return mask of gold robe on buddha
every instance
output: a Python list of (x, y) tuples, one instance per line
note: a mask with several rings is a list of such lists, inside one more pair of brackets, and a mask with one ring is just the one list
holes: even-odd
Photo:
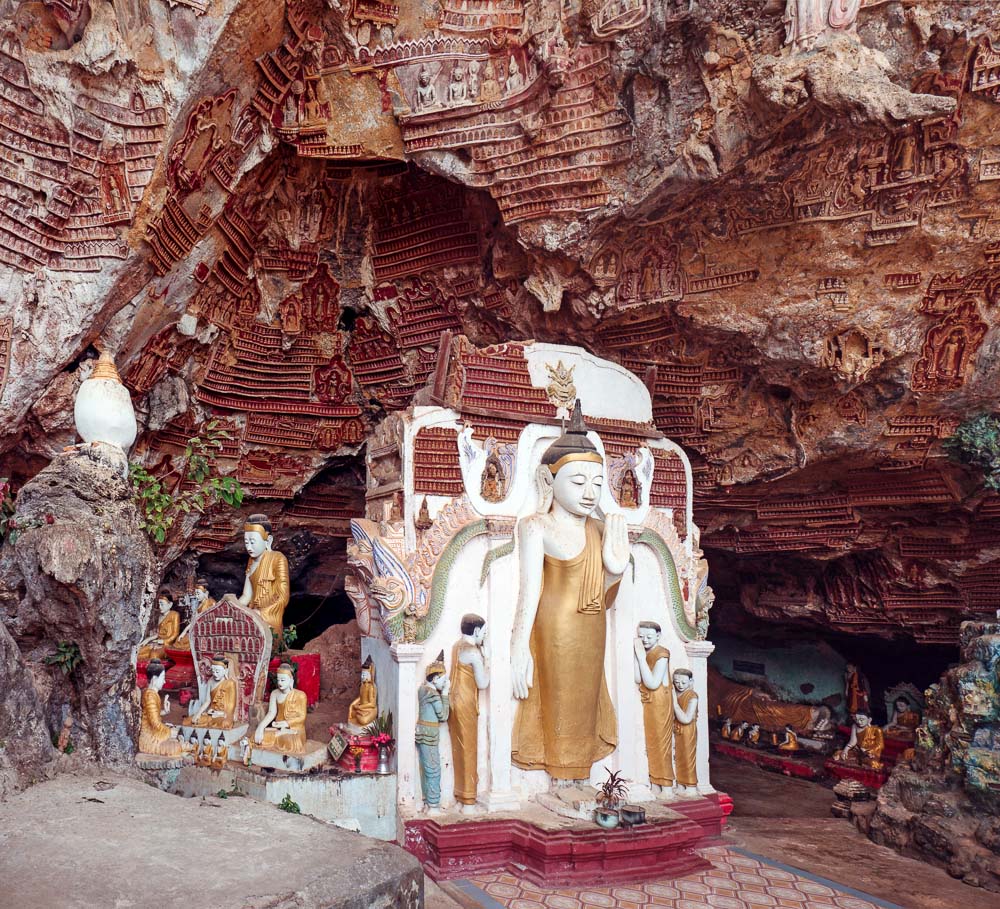
[(774, 700), (751, 687), (731, 681), (715, 670), (709, 668), (708, 677), (709, 702), (721, 708), (722, 715), (730, 717), (734, 726), (745, 722), (751, 725), (759, 725), (762, 730), (783, 732), (787, 724), (800, 732), (810, 729), (813, 721), (813, 708), (808, 705), (802, 705)]
[(881, 727), (870, 725), (862, 729), (857, 729), (856, 736), (857, 745), (853, 755), (860, 765), (877, 769), (882, 767), (881, 758), (884, 747), (884, 736)]
[(169, 610), (159, 623), (157, 630), (157, 636), (163, 644), (153, 642), (140, 648), (137, 655), (137, 660), (146, 661), (154, 659), (162, 659), (164, 655), (164, 649), (174, 643), (180, 632), (180, 614), (175, 610)]
[(268, 550), (261, 557), (256, 569), (250, 574), (251, 559), (248, 565), (248, 575), (253, 593), (249, 608), (257, 610), (262, 618), (274, 631), (280, 640), (283, 630), (283, 615), (289, 600), (290, 592), (288, 565), (287, 558), (280, 552)]
[(544, 556), (542, 589), (529, 643), (534, 665), (533, 682), (527, 698), (520, 702), (512, 735), (512, 762), (525, 770), (545, 770), (555, 779), (589, 779), (592, 764), (611, 753), (617, 745), (616, 718), (604, 675), (606, 631), (606, 609), (613, 604), (617, 591), (617, 583), (605, 593), (601, 533), (596, 522), (588, 518), (585, 526), (586, 542), (579, 556), (565, 560)]
[(798, 737), (794, 732), (786, 731), (785, 739), (778, 747), (779, 750), (789, 752), (795, 752), (799, 750)]
[(462, 804), (475, 804), (478, 790), (478, 738), (479, 692), (472, 666), (459, 661), (458, 657), (462, 646), (460, 641), (454, 649), (451, 669), (450, 708), (448, 723), (451, 740), (455, 799)]
[[(695, 714), (690, 723), (685, 724), (678, 721), (675, 716), (674, 725), (674, 742), (675, 754), (674, 759), (675, 775), (677, 783), (684, 786), (697, 786), (696, 760), (697, 748), (697, 710)], [(692, 687), (677, 694), (677, 700), (680, 707), (687, 712), (696, 696), (696, 692)]]
[[(190, 721), (192, 725), (200, 727), (221, 728), (232, 728), (237, 701), (237, 682), (230, 678), (224, 678), (212, 689), (209, 704), (197, 719)], [(209, 716), (209, 711), (222, 711), (224, 715), (220, 717)]]
[(361, 681), (359, 697), (350, 704), (348, 715), (348, 722), (359, 727), (365, 727), (377, 720), (377, 691), (376, 684), (371, 681)]
[(649, 690), (643, 683), (639, 684), (640, 699), (643, 705), (643, 717), (650, 782), (660, 786), (672, 786), (674, 779), (672, 763), (672, 755), (674, 731), (674, 711), (669, 669), (669, 650), (656, 644), (644, 656), (651, 672), (662, 658), (668, 662), (663, 682), (656, 690)]
[(138, 743), (138, 749), (141, 753), (171, 757), (175, 757), (183, 754), (184, 746), (174, 735), (174, 731), (164, 723), (161, 714), (162, 705), (159, 693), (148, 687), (142, 691), (140, 729)]
[(287, 694), (283, 702), (278, 702), (276, 716), (273, 722), (284, 721), (288, 723), (288, 730), (280, 730), (269, 727), (264, 730), (261, 747), (288, 754), (300, 754), (304, 752), (307, 739), (305, 724), (308, 704), (306, 692), (293, 688)]

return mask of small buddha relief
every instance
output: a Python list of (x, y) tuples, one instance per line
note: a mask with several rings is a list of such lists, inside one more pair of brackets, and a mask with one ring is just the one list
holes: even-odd
[(492, 451), (487, 458), (481, 481), (480, 495), (486, 501), (495, 503), (504, 500), (506, 493), (507, 479), (503, 465), (496, 453)]

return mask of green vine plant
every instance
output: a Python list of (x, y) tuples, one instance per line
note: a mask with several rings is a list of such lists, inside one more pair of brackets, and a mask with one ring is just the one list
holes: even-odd
[(982, 474), (985, 487), (994, 490), (1000, 490), (1000, 417), (993, 414), (980, 414), (961, 423), (953, 435), (944, 440), (943, 447), (952, 459), (978, 469)]
[(4, 477), (0, 477), (0, 541), (11, 532), (16, 530), (16, 522), (13, 528), (10, 526), (15, 514), (15, 506), (11, 490), (11, 484), (8, 478)]
[(55, 652), (49, 656), (45, 658), (44, 662), (49, 665), (58, 667), (64, 675), (69, 675), (83, 662), (78, 643), (66, 641), (59, 641)]
[(137, 463), (130, 463), (130, 477), (134, 491), (134, 498), (141, 515), (141, 526), (158, 543), (163, 543), (170, 529), (181, 515), (193, 512), (202, 513), (212, 504), (222, 503), (235, 508), (242, 504), (244, 492), (236, 478), (217, 474), (217, 460), (225, 441), (231, 438), (230, 434), (219, 427), (217, 420), (211, 420), (204, 428), (202, 434), (188, 440), (180, 467), (174, 468), (161, 480)]

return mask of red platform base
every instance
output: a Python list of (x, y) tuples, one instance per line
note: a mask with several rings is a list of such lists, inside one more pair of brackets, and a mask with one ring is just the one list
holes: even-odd
[(541, 886), (582, 886), (645, 881), (683, 876), (712, 866), (694, 851), (710, 844), (721, 832), (726, 812), (719, 793), (709, 797), (668, 805), (683, 817), (656, 821), (633, 827), (604, 830), (593, 823), (581, 822), (571, 827), (545, 827), (517, 818), (458, 821), (447, 823), (419, 819), (405, 822), (405, 848), (421, 860), (426, 874), (433, 880), (446, 880), (491, 871), (516, 870), (518, 876)]
[(884, 770), (875, 770), (837, 762), (830, 759), (823, 766), (830, 775), (839, 779), (850, 779), (855, 780), (872, 789), (878, 790), (885, 784), (889, 777), (889, 773)]
[(724, 741), (713, 741), (711, 747), (719, 753), (733, 758), (751, 763), (766, 769), (778, 772), (790, 776), (813, 780), (822, 778), (823, 774), (819, 769), (803, 760), (784, 755), (742, 746)]

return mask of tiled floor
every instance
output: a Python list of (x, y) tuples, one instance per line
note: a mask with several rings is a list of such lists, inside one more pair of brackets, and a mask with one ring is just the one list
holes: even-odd
[(643, 909), (648, 906), (676, 909), (809, 909), (900, 909), (891, 904), (757, 856), (721, 846), (707, 849), (701, 852), (714, 868), (684, 878), (638, 885), (588, 888), (577, 890), (539, 888), (508, 873), (487, 874), (458, 883), (465, 895), (477, 900), (486, 909)]

